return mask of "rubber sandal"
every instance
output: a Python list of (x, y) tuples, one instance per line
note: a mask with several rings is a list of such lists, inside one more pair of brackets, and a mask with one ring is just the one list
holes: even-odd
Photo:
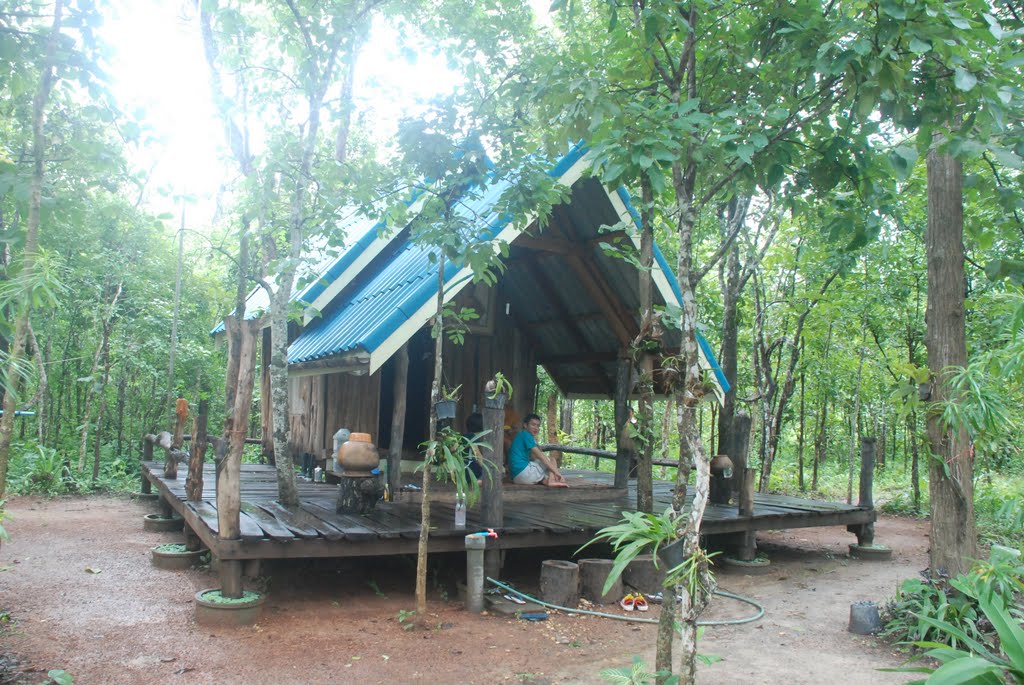
[(626, 611), (633, 611), (635, 607), (635, 600), (634, 595), (630, 593), (625, 596), (620, 602), (620, 607)]
[(645, 612), (649, 610), (649, 606), (647, 601), (642, 594), (637, 594), (634, 598), (634, 607), (637, 611)]
[(508, 600), (516, 604), (521, 605), (525, 605), (526, 601), (510, 593), (503, 595), (504, 599)]

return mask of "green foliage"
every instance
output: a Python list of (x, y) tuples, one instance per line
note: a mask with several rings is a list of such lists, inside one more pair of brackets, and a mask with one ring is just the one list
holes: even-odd
[(9, 478), (11, 485), (11, 490), (17, 494), (38, 494), (52, 496), (76, 492), (79, 490), (79, 484), (66, 459), (60, 456), (57, 450), (36, 444), (21, 446), (20, 450), (12, 450), (12, 459)]
[[(627, 667), (603, 669), (600, 673), (600, 677), (606, 682), (616, 685), (648, 685), (655, 682), (656, 677), (669, 675), (650, 671), (648, 667), (640, 657), (634, 657), (632, 665)], [(679, 680), (678, 676), (672, 675), (665, 682), (669, 685), (675, 685)]]
[(74, 677), (69, 673), (62, 669), (52, 669), (47, 672), (47, 677), (56, 685), (73, 685), (74, 681)]
[(397, 614), (396, 619), (403, 630), (409, 631), (415, 628), (415, 620), (416, 612), (413, 610), (408, 610), (400, 609)]
[[(457, 493), (466, 497), (468, 507), (480, 500), (480, 483), (473, 471), (467, 468), (467, 460), (482, 449), (490, 449), (490, 445), (482, 439), (491, 432), (487, 431), (468, 437), (456, 431), (450, 426), (445, 426), (437, 432), (436, 440), (425, 441), (419, 445), (425, 455), (424, 464), (419, 468), (432, 468), (438, 480), (451, 482), (455, 487)], [(489, 460), (483, 459), (477, 461), (485, 470), (495, 468)]]
[(6, 500), (0, 500), (0, 542), (9, 541), (10, 537), (5, 528), (2, 522), (10, 516), (6, 509), (5, 510)]
[[(903, 582), (895, 598), (883, 607), (883, 636), (897, 642), (924, 645), (935, 648), (940, 645), (956, 649), (983, 644), (986, 649), (995, 649), (1002, 636), (993, 631), (994, 623), (986, 610), (986, 601), (997, 600), (1002, 607), (1013, 607), (1024, 590), (1024, 566), (1017, 551), (994, 546), (989, 560), (975, 563), (970, 572), (954, 579), (938, 578), (909, 579)], [(1024, 616), (1019, 609), (1009, 609), (1019, 623)]]
[(929, 618), (923, 619), (940, 633), (944, 640), (938, 642), (928, 641), (915, 641), (915, 646), (926, 650), (923, 655), (934, 659), (942, 663), (936, 670), (928, 667), (900, 669), (909, 671), (930, 673), (929, 678), (913, 682), (931, 685), (1002, 685), (1009, 682), (1024, 683), (1024, 632), (1021, 612), (1008, 609), (1004, 599), (995, 593), (981, 593), (977, 598), (980, 611), (993, 629), (998, 647), (975, 639), (954, 622)]
[(595, 537), (577, 550), (577, 554), (592, 544), (604, 542), (610, 544), (616, 556), (602, 592), (607, 593), (612, 585), (630, 563), (639, 555), (649, 552), (654, 553), (656, 560), (658, 550), (664, 545), (678, 538), (671, 508), (659, 515), (637, 512), (623, 511), (623, 522), (600, 529)]

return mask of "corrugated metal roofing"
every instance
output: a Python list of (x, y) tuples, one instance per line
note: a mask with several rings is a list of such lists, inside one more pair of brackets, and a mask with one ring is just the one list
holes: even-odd
[[(292, 294), (291, 301), (310, 304), (342, 273), (364, 252), (377, 235), (385, 226), (376, 219), (354, 212), (336, 225), (332, 232), (332, 236), (321, 238), (319, 246), (308, 251), (306, 257), (312, 260), (303, 267), (298, 282), (309, 281), (300, 289), (296, 289)], [(269, 296), (264, 288), (257, 286), (250, 291), (246, 300), (246, 319), (254, 319), (269, 308)], [(343, 242), (353, 235), (361, 236), (355, 243), (339, 249), (329, 247), (330, 238), (334, 238)], [(225, 330), (222, 320), (211, 330), (210, 335), (217, 335)]]
[[(437, 293), (436, 287), (438, 264), (431, 256), (431, 250), (414, 244), (405, 236), (397, 252), (360, 288), (339, 298), (321, 320), (310, 325), (289, 347), (289, 363), (299, 363), (330, 357), (357, 349), (372, 351)], [(471, 189), (454, 210), (461, 218), (475, 221), (479, 227), (481, 240), (493, 237), (503, 224), (495, 210), (501, 194), (513, 186), (507, 179), (498, 179), (488, 187)], [(451, 283), (461, 265), (449, 265), (445, 271), (445, 284)]]
[[(395, 238), (394, 252), (374, 266), (375, 273), (342, 291), (320, 319), (310, 323), (289, 348), (289, 363), (309, 362), (356, 351), (372, 353), (437, 294), (437, 262), (431, 259), (430, 251), (409, 241), (407, 230)], [(574, 199), (569, 208), (574, 224), (581, 228), (581, 238), (596, 237), (601, 225), (612, 225), (620, 221), (599, 182), (589, 178), (574, 188)], [(497, 179), (489, 187), (473, 189), (456, 210), (465, 218), (474, 218), (481, 238), (492, 237), (508, 223), (510, 218), (498, 216), (496, 209), (500, 195), (513, 186), (509, 179)], [(592, 343), (592, 352), (614, 352), (618, 345), (609, 322), (596, 316), (601, 310), (587, 298), (580, 297), (563, 303), (570, 317), (584, 317), (574, 324), (581, 335)], [(548, 301), (544, 290), (529, 273), (510, 269), (503, 276), (520, 301), (530, 303), (530, 320), (554, 320), (563, 313)], [(639, 302), (635, 274), (624, 261), (605, 256), (595, 247), (600, 275), (631, 312)], [(567, 321), (538, 327), (532, 332), (543, 356), (569, 356), (580, 351)], [(565, 361), (557, 366), (559, 371), (582, 382), (576, 391), (597, 394), (607, 392), (605, 376), (614, 375), (613, 365)], [(578, 289), (578, 279), (555, 258), (549, 256), (536, 260), (536, 266), (555, 289), (567, 292)], [(345, 253), (324, 272), (317, 289), (312, 286), (302, 293), (308, 302), (315, 298), (356, 259)], [(585, 155), (586, 147), (579, 143), (552, 167), (551, 176), (560, 177)], [(655, 246), (655, 257), (678, 301), (681, 297), (677, 280), (661, 252)], [(699, 335), (699, 343), (724, 390), (729, 387), (706, 340)], [(376, 234), (376, 226), (350, 248), (349, 253), (372, 241)], [(624, 188), (617, 193), (636, 221), (637, 215)], [(451, 285), (460, 265), (446, 266), (446, 286)], [(579, 187), (590, 190), (576, 202)]]

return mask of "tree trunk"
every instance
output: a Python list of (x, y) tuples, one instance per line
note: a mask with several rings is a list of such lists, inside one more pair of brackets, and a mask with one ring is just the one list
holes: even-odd
[[(288, 382), (288, 322), (291, 285), (278, 282), (278, 289), (271, 298), (271, 350), (269, 371), (271, 384), (274, 463), (276, 467), (278, 487), (278, 501), (286, 505), (298, 505), (298, 493), (295, 483), (295, 475), (291, 452), (289, 419)], [(287, 280), (287, 276), (282, 276), (282, 280)]]
[[(179, 319), (183, 263), (183, 248), (185, 228), (185, 204), (183, 198), (181, 204), (180, 225), (178, 235), (178, 249), (175, 285), (168, 358), (168, 376), (164, 407), (173, 407), (173, 400), (175, 396), (175, 383), (174, 378), (178, 323)], [(175, 422), (175, 410), (171, 409), (170, 423)]]
[(855, 386), (853, 411), (850, 420), (850, 445), (848, 455), (848, 475), (847, 504), (852, 503), (853, 485), (853, 477), (855, 469), (855, 457), (858, 441), (858, 430), (861, 399), (861, 387), (866, 350), (862, 345)]
[(911, 464), (911, 473), (913, 500), (914, 512), (919, 514), (921, 506), (920, 477), (919, 450), (917, 432), (917, 421), (916, 412), (912, 411), (907, 418), (907, 439), (910, 443), (910, 450), (912, 455)]
[[(33, 100), (32, 119), (32, 152), (33, 170), (30, 185), (25, 240), (21, 264), (22, 276), (26, 282), (31, 282), (35, 271), (39, 244), (40, 213), (45, 172), (45, 151), (46, 143), (44, 135), (45, 113), (55, 79), (55, 66), (57, 62), (57, 43), (61, 30), (63, 14), (63, 0), (56, 0), (54, 7), (54, 18), (47, 38), (46, 51), (38, 88)], [(24, 293), (24, 300), (18, 312), (14, 337), (11, 343), (8, 359), (7, 385), (3, 397), (3, 414), (0, 418), (0, 500), (4, 499), (9, 461), (9, 456), (21, 379), (18, 366), (23, 357), (30, 324), (31, 300), (28, 293)]]
[(97, 482), (100, 470), (101, 454), (101, 446), (103, 439), (103, 426), (107, 410), (106, 389), (109, 381), (110, 371), (110, 347), (109, 342), (110, 332), (109, 321), (104, 332), (103, 359), (103, 373), (99, 391), (100, 404), (97, 417), (93, 441), (93, 460), (92, 479), (93, 485)]
[[(965, 320), (965, 284), (963, 239), (962, 164), (951, 156), (932, 150), (927, 157), (928, 216), (926, 238), (928, 285), (926, 323), (926, 344), (932, 381), (932, 402), (958, 401), (947, 386), (951, 368), (967, 366)], [(938, 407), (929, 409), (927, 420), (927, 437), (932, 458), (929, 462), (929, 479), (931, 502), (930, 566), (932, 573), (947, 573), (954, 576), (967, 571), (971, 560), (978, 557), (973, 502), (973, 471), (974, 451), (969, 436), (962, 426), (951, 426), (942, 421)]]
[[(426, 453), (422, 479), (421, 520), (417, 551), (417, 558), (415, 592), (417, 622), (424, 626), (426, 619), (426, 591), (427, 557), (430, 522), (430, 499), (431, 469), (434, 458), (434, 449), (430, 448)], [(445, 256), (441, 251), (438, 266), (436, 307), (432, 330), (435, 343), (434, 356), (434, 375), (431, 388), (429, 434), (429, 440), (434, 441), (437, 437), (437, 420), (436, 403), (441, 399), (443, 333), (444, 284)]]
[(107, 349), (116, 305), (122, 290), (122, 283), (119, 283), (108, 309), (107, 315), (101, 325), (101, 341), (97, 348), (89, 378), (89, 387), (86, 393), (84, 414), (82, 422), (78, 471), (83, 472), (85, 468), (87, 441), (91, 416), (92, 399), (95, 394), (105, 391), (106, 381), (99, 383), (100, 387), (97, 391), (97, 375), (104, 352)]
[(237, 348), (229, 350), (237, 365), (236, 389), (233, 394), (234, 402), (230, 407), (229, 429), (225, 430), (228, 447), (227, 453), (217, 467), (217, 500), (219, 537), (225, 541), (240, 538), (240, 467), (245, 441), (245, 428), (250, 414), (255, 372), (255, 353), (256, 339), (262, 324), (262, 319), (245, 320), (231, 314), (225, 320), (227, 331), (236, 335), (240, 342)]

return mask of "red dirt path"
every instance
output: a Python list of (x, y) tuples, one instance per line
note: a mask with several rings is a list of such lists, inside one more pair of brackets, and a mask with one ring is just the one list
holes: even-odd
[[(197, 590), (216, 585), (216, 576), (208, 568), (179, 572), (159, 571), (148, 562), (151, 546), (180, 540), (180, 534), (144, 532), (141, 519), (152, 506), (126, 500), (99, 497), (57, 499), (19, 498), (9, 503), (11, 541), (0, 548), (0, 611), (9, 612), (12, 621), (0, 630), (0, 683), (42, 683), (48, 669), (63, 668), (80, 684), (163, 683), (198, 684), (385, 683), (466, 684), (531, 683), (538, 685), (602, 683), (600, 669), (628, 665), (636, 654), (652, 663), (655, 626), (556, 613), (543, 624), (465, 612), (458, 601), (443, 601), (436, 590), (430, 608), (434, 630), (405, 632), (397, 620), (399, 610), (412, 609), (413, 564), (403, 559), (390, 558), (338, 563), (312, 561), (268, 568), (270, 597), (259, 625), (237, 630), (206, 629), (194, 624), (192, 597)], [(767, 609), (766, 617), (750, 625), (707, 628), (700, 651), (724, 657), (724, 661), (701, 669), (700, 683), (885, 684), (909, 682), (912, 674), (878, 672), (902, 660), (888, 645), (846, 632), (850, 603), (867, 599), (882, 601), (893, 594), (900, 580), (926, 567), (927, 524), (915, 520), (884, 518), (877, 525), (876, 541), (895, 549), (892, 563), (852, 561), (845, 550), (854, 537), (841, 528), (782, 531), (759, 535), (759, 543), (773, 561), (771, 573), (759, 577), (721, 573), (720, 588), (757, 598)], [(523, 589), (536, 582), (540, 557), (513, 559)], [(746, 616), (750, 608), (716, 597), (708, 617)]]

